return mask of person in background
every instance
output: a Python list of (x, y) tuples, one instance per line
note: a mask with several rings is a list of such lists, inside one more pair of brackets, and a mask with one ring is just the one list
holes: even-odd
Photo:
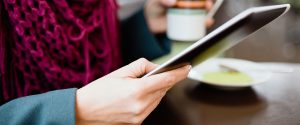
[[(144, 78), (139, 78), (158, 66), (144, 59), (140, 59), (118, 69), (122, 65), (141, 57), (152, 59), (168, 52), (169, 41), (163, 36), (157, 35), (163, 33), (166, 27), (165, 22), (164, 8), (174, 5), (176, 1), (156, 0), (149, 0), (145, 5), (145, 9), (132, 14), (121, 21), (121, 46), (120, 42), (117, 15), (117, 3), (113, 0), (55, 0), (51, 1), (41, 0), (2, 0), (0, 4), (0, 49), (1, 103), (8, 102), (0, 107), (0, 124), (80, 124), (140, 124), (152, 112), (166, 92), (176, 83), (186, 78), (191, 66), (186, 66), (170, 71)], [(151, 47), (155, 50), (131, 55), (132, 51), (127, 52), (123, 44), (135, 46), (137, 42), (142, 43), (145, 47)], [(159, 6), (163, 10), (158, 12), (153, 5)], [(134, 33), (142, 36), (133, 40)], [(141, 45), (136, 47), (140, 49)]]

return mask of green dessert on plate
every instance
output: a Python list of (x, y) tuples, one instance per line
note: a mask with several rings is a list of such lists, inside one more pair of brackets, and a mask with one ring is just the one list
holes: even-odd
[(239, 72), (225, 71), (217, 71), (215, 72), (210, 72), (203, 74), (203, 80), (210, 83), (216, 83), (222, 85), (249, 85), (253, 80), (250, 76), (244, 73)]

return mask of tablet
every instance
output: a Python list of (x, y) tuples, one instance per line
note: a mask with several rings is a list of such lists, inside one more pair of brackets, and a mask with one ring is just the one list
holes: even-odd
[(221, 26), (210, 33), (184, 50), (161, 65), (147, 74), (142, 77), (147, 77), (151, 75), (156, 74), (178, 68), (184, 65), (190, 64), (193, 66), (198, 64), (227, 50), (243, 40), (267, 24), (286, 13), (290, 8), (290, 4), (284, 4), (280, 5), (276, 5), (250, 8), (242, 12), (236, 16), (225, 23)]

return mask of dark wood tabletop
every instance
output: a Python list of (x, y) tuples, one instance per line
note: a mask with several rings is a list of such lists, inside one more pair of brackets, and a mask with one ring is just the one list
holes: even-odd
[(146, 125), (300, 125), (300, 64), (297, 64), (279, 63), (277, 64), (271, 64), (281, 66), (290, 67), (294, 69), (294, 71), (290, 73), (273, 73), (273, 76), (267, 82), (250, 87), (237, 90), (224, 90), (200, 83), (196, 81), (186, 80), (180, 83), (170, 90), (160, 105), (146, 120), (143, 124)]

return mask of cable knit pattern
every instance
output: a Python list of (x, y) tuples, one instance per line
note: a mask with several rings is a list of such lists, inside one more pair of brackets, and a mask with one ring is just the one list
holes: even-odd
[[(3, 47), (0, 51), (0, 59), (3, 58), (5, 60), (0, 60), (0, 67), (1, 69), (3, 94), (6, 101), (15, 98), (32, 94), (40, 93), (52, 90), (74, 87), (80, 87), (112, 71), (120, 66), (120, 58), (117, 25), (117, 15), (116, 17), (117, 7), (115, 1), (111, 0), (3, 0), (3, 4), (1, 10), (7, 11), (11, 32), (12, 38), (0, 38), (0, 45), (5, 46), (11, 44), (11, 62), (5, 62), (8, 57), (5, 56), (8, 50)], [(10, 68), (6, 67), (5, 64), (13, 64)], [(5, 43), (11, 40), (13, 43)]]

